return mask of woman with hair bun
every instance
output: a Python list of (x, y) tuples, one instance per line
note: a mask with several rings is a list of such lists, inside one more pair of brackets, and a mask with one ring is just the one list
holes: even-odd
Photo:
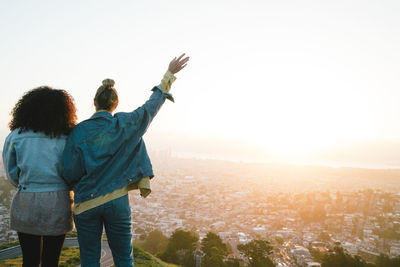
[(160, 85), (153, 88), (151, 97), (144, 105), (131, 112), (121, 112), (111, 115), (119, 103), (114, 81), (110, 79), (104, 80), (94, 96), (94, 104), (97, 112), (89, 119), (78, 124), (74, 129), (68, 139), (63, 156), (63, 175), (68, 184), (73, 185), (75, 206), (73, 213), (75, 224), (77, 229), (80, 248), (81, 266), (100, 266), (101, 238), (104, 226), (112, 253), (115, 266), (133, 266), (131, 235), (131, 213), (128, 196), (128, 190), (139, 188), (143, 197), (150, 193), (149, 180), (153, 175), (152, 166), (142, 138), (152, 120), (166, 99), (174, 100), (169, 93), (171, 85), (176, 79), (174, 75), (185, 67), (189, 58), (183, 55), (173, 59)]
[(66, 233), (72, 229), (72, 196), (69, 188), (62, 178), (61, 156), (66, 142), (67, 136), (76, 124), (76, 110), (72, 98), (66, 91), (54, 89), (46, 86), (42, 86), (27, 92), (17, 103), (12, 111), (12, 119), (9, 125), (11, 132), (6, 139), (3, 151), (3, 159), (7, 177), (13, 185), (17, 188), (17, 192), (12, 201), (10, 219), (10, 228), (17, 231), (19, 240), (23, 255), (23, 266), (58, 266), (59, 257)]

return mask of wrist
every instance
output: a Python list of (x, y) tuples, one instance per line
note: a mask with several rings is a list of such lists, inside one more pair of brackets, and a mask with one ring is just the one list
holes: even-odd
[(174, 73), (170, 70), (168, 69), (164, 75), (165, 76), (169, 78), (170, 78), (174, 77)]

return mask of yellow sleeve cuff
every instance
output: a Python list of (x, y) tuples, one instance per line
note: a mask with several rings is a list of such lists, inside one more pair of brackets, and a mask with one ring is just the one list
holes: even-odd
[(168, 70), (164, 75), (162, 80), (161, 81), (161, 86), (164, 94), (165, 93), (169, 93), (169, 92), (171, 88), (172, 83), (176, 80), (176, 77)]
[(128, 185), (128, 191), (138, 189), (140, 190), (140, 195), (144, 198), (146, 198), (151, 192), (150, 182), (150, 178), (149, 177), (145, 177), (136, 182)]

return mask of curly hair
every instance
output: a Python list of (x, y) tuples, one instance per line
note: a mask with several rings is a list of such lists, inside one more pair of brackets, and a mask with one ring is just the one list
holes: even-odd
[(58, 137), (61, 135), (68, 135), (76, 124), (77, 117), (76, 114), (76, 110), (72, 96), (64, 90), (54, 89), (47, 86), (42, 86), (26, 92), (14, 107), (11, 113), (12, 119), (9, 124), (10, 130), (14, 130), (19, 128), (21, 132), (24, 131), (31, 130), (35, 132), (41, 132), (50, 137)]

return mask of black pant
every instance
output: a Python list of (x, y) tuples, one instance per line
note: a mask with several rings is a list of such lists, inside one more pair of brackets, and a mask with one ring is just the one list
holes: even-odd
[(23, 255), (23, 267), (37, 267), (41, 263), (43, 267), (54, 267), (58, 266), (59, 258), (64, 241), (66, 235), (52, 236), (42, 236), (34, 235), (18, 232), (19, 240)]

